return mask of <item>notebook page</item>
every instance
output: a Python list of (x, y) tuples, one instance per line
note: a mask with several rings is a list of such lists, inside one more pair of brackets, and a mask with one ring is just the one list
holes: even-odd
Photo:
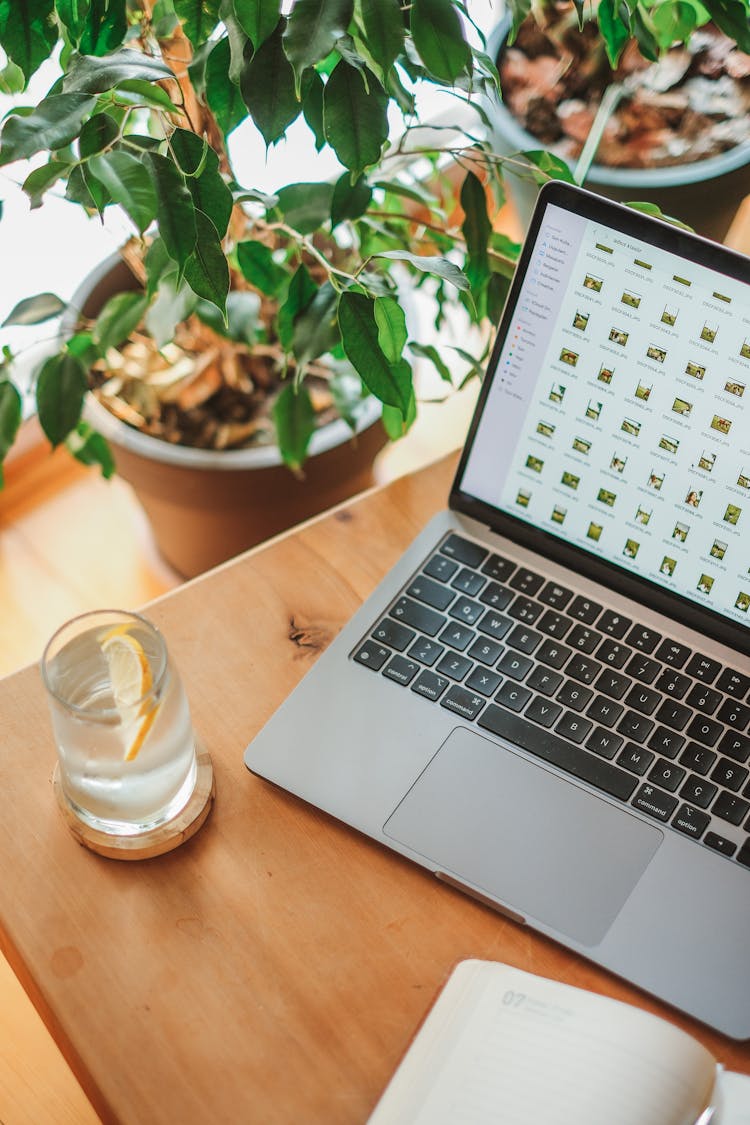
[(496, 963), (467, 961), (458, 966), (410, 1049), (371, 1120), (371, 1125), (485, 1125), (501, 1121), (505, 1125), (571, 1125), (600, 1125), (605, 1119), (608, 1125), (692, 1125), (709, 1102), (715, 1075), (715, 1060), (699, 1043), (669, 1024), (629, 1006)]

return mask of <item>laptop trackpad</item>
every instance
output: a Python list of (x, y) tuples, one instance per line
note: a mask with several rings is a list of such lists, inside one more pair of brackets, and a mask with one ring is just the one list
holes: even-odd
[(601, 941), (660, 844), (662, 832), (529, 760), (461, 727), (453, 731), (383, 827), (385, 834), (424, 856), (441, 872), (470, 884), (519, 914), (527, 915), (577, 941), (593, 946)]

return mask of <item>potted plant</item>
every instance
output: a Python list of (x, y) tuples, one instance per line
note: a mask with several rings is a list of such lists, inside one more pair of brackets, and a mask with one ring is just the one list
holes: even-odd
[[(34, 381), (37, 414), (49, 441), (109, 474), (115, 465), (133, 483), (144, 452), (149, 456), (143, 499), (164, 554), (186, 574), (195, 571), (362, 487), (383, 437), (377, 415), (388, 438), (405, 433), (416, 415), (413, 361), (424, 358), (450, 382), (448, 363), (407, 321), (408, 290), (431, 285), (437, 324), (451, 302), (477, 323), (498, 307), (512, 267), (514, 247), (493, 233), (487, 209), (492, 163), (480, 167), (482, 143), (435, 129), (422, 141), (415, 96), (421, 84), (445, 89), (461, 102), (476, 99), (496, 81), (482, 45), (470, 46), (463, 6), (455, 0), (298, 0), (282, 5), (279, 0), (231, 0), (207, 5), (191, 0), (113, 0), (101, 6), (32, 0), (0, 24), (0, 42), (8, 57), (3, 86), (22, 90), (43, 61), (59, 54), (61, 74), (42, 100), (10, 110), (0, 134), (0, 166), (33, 161), (23, 186), (33, 208), (54, 190), (95, 216), (120, 206), (134, 229), (120, 263), (109, 263), (74, 299), (57, 353), (44, 362)], [(335, 154), (342, 170), (332, 181), (303, 177), (270, 196), (237, 179), (231, 162), (232, 140), (241, 128), (255, 127), (271, 147), (298, 121)], [(7, 351), (0, 380), (0, 462), (14, 440), (21, 417), (21, 399)], [(61, 312), (61, 302), (45, 294), (19, 303), (5, 323), (36, 323)], [(250, 495), (266, 510), (256, 525), (239, 507)], [(179, 522), (195, 558), (166, 542)], [(327, 457), (334, 484), (321, 494), (316, 464)], [(446, 151), (463, 164), (459, 179), (442, 174)], [(189, 475), (176, 500), (169, 494), (187, 454)], [(399, 143), (390, 143), (389, 114), (404, 118)], [(232, 539), (218, 547), (219, 522), (229, 523)], [(292, 498), (292, 515), (278, 516), (282, 500)], [(205, 530), (196, 525), (196, 506), (210, 522)], [(211, 486), (196, 472), (211, 463)], [(238, 477), (249, 457), (254, 478)], [(360, 454), (350, 482), (342, 479)]]
[[(569, 0), (545, 0), (531, 8), (520, 0), (511, 0), (508, 13), (495, 30), (490, 50), (498, 64), (503, 101), (492, 108), (496, 145), (502, 153), (532, 151), (525, 168), (538, 159), (559, 158), (575, 181), (620, 201), (650, 201), (707, 236), (722, 239), (741, 201), (750, 191), (750, 25), (747, 0), (729, 6), (715, 0), (703, 3), (645, 0), (618, 6), (609, 0), (586, 6)], [(521, 210), (528, 215), (536, 192), (524, 190), (523, 180), (515, 180)], [(524, 176), (523, 160), (517, 167)]]

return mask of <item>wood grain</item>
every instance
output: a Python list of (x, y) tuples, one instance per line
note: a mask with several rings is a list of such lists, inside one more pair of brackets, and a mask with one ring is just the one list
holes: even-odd
[(5, 811), (0, 827), (0, 942), (105, 1123), (241, 1122), (363, 1123), (452, 965), (466, 956), (493, 958), (609, 994), (667, 1016), (694, 1034), (731, 1068), (750, 1072), (750, 1050), (701, 1027), (577, 957), (434, 880), (426, 872), (249, 774), (241, 762), (246, 744), (447, 495), (454, 462), (450, 460), (367, 496), (162, 598), (148, 611), (164, 632), (185, 683), (197, 730), (211, 750), (218, 788), (214, 809), (203, 831), (176, 852), (138, 864), (121, 864), (92, 855), (74, 843), (60, 819), (49, 785), (54, 753), (41, 685), (34, 668), (0, 682), (5, 744), (0, 769)]

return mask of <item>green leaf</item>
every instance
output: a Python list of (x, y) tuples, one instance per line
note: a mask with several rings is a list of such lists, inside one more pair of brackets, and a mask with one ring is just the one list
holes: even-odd
[(87, 374), (81, 360), (64, 351), (46, 360), (37, 377), (36, 398), (39, 421), (45, 434), (53, 446), (59, 445), (79, 422), (87, 386)]
[(567, 163), (560, 158), (545, 150), (530, 150), (519, 154), (529, 162), (531, 175), (535, 182), (541, 185), (552, 179), (557, 179), (569, 183), (574, 183), (574, 177)]
[(296, 0), (289, 17), (283, 37), (284, 50), (295, 72), (299, 87), (299, 78), (303, 71), (328, 56), (338, 39), (346, 33), (353, 11), (353, 0)]
[(81, 52), (90, 55), (103, 56), (120, 46), (127, 32), (126, 0), (90, 0), (85, 24), (80, 39), (79, 48)]
[(369, 54), (380, 70), (379, 77), (383, 83), (392, 66), (403, 50), (405, 33), (398, 0), (360, 0), (358, 7), (366, 44)]
[(292, 350), (301, 370), (309, 361), (332, 350), (339, 341), (339, 334), (336, 316), (338, 297), (337, 291), (327, 282), (322, 285), (313, 298), (295, 319), (292, 340)]
[(187, 185), (196, 208), (208, 215), (222, 238), (226, 233), (233, 205), (232, 194), (219, 171), (219, 159), (215, 151), (201, 138), (189, 130), (175, 129), (169, 141), (178, 165), (187, 178)]
[(262, 293), (270, 297), (278, 296), (288, 280), (288, 274), (274, 259), (271, 249), (262, 243), (252, 240), (246, 240), (237, 245), (237, 256), (239, 267), (245, 279)]
[(90, 192), (83, 174), (82, 166), (78, 165), (73, 167), (68, 176), (65, 194), (65, 199), (79, 204), (88, 210), (92, 211), (96, 210), (96, 204)]
[(324, 130), (326, 139), (340, 161), (355, 177), (361, 175), (367, 167), (378, 162), (382, 149), (388, 138), (387, 96), (374, 75), (369, 76), (369, 93), (362, 74), (342, 60), (335, 67), (324, 89)]
[(159, 280), (156, 298), (151, 304), (146, 314), (145, 325), (148, 332), (153, 338), (158, 349), (173, 339), (176, 326), (187, 318), (194, 310), (197, 303), (196, 295), (189, 286), (178, 282), (177, 273), (174, 271), (162, 274)]
[(199, 299), (195, 312), (199, 319), (220, 335), (232, 340), (252, 346), (257, 340), (261, 302), (257, 294), (251, 291), (231, 290), (227, 296), (226, 307), (226, 320), (215, 305)]
[(230, 281), (228, 264), (221, 245), (220, 237), (211, 219), (200, 210), (196, 210), (197, 238), (193, 251), (185, 263), (184, 278), (197, 295), (214, 304), (224, 315), (226, 311), (226, 301)]
[(25, 159), (43, 150), (56, 150), (69, 144), (77, 137), (86, 118), (96, 105), (95, 99), (83, 93), (52, 95), (43, 99), (32, 113), (22, 116), (15, 114), (7, 118), (0, 139), (0, 165), (5, 165), (19, 159)]
[(295, 319), (307, 306), (314, 297), (317, 291), (317, 287), (304, 265), (300, 265), (292, 277), (289, 285), (284, 303), (280, 307), (278, 315), (278, 333), (280, 342), (285, 351), (291, 351)]
[(28, 195), (31, 210), (37, 208), (42, 205), (42, 198), (47, 190), (70, 171), (71, 166), (61, 161), (52, 160), (31, 172), (27, 177), (22, 186), (24, 193)]
[(600, 0), (599, 6), (597, 10), (597, 18), (600, 32), (604, 40), (608, 60), (612, 68), (616, 67), (623, 50), (630, 37), (630, 24), (624, 22), (621, 15), (622, 7), (620, 0)]
[(658, 61), (660, 53), (660, 46), (649, 16), (642, 10), (640, 6), (636, 6), (632, 18), (633, 29), (640, 52), (645, 58), (653, 62)]
[(140, 233), (144, 232), (155, 218), (157, 209), (157, 196), (155, 187), (148, 170), (142, 160), (125, 151), (113, 151), (93, 158), (89, 163), (94, 176), (105, 186), (113, 202), (121, 206)]
[(410, 428), (416, 418), (417, 410), (415, 393), (412, 385), (409, 404), (405, 416), (399, 408), (384, 403), (382, 409), (382, 418), (383, 426), (389, 439), (393, 441), (399, 440)]
[(703, 0), (703, 4), (718, 27), (735, 42), (744, 53), (750, 53), (750, 21), (748, 17), (748, 5), (741, 0)]
[(630, 208), (661, 220), (684, 230), (691, 231), (694, 229), (678, 219), (663, 212), (656, 204), (649, 202), (629, 201), (626, 205)]
[(333, 185), (324, 183), (298, 183), (289, 185), (279, 190), (277, 207), (287, 224), (303, 235), (311, 233), (319, 228), (330, 216), (332, 207)]
[(320, 151), (325, 143), (325, 138), (323, 120), (323, 108), (324, 86), (323, 80), (316, 70), (310, 69), (303, 75), (302, 84), (302, 113), (307, 124), (314, 135), (316, 151)]
[(206, 42), (215, 29), (219, 21), (219, 5), (218, 0), (173, 0), (175, 12), (182, 24), (183, 30), (194, 49)]
[(471, 52), (465, 38), (462, 24), (452, 0), (413, 0), (410, 25), (414, 46), (429, 73), (443, 82), (454, 83), (462, 74), (470, 72)]
[(278, 24), (280, 15), (280, 0), (234, 0), (234, 11), (237, 20), (257, 51), (275, 30)]
[(67, 307), (66, 303), (53, 293), (49, 292), (43, 292), (32, 297), (24, 299), (17, 303), (2, 323), (0, 327), (37, 325), (59, 316)]
[(78, 461), (87, 466), (98, 465), (105, 479), (110, 479), (115, 473), (115, 461), (110, 447), (105, 438), (91, 427), (87, 422), (81, 421), (65, 440), (66, 448)]
[(157, 82), (167, 79), (176, 80), (173, 71), (159, 59), (144, 54), (131, 48), (123, 48), (102, 59), (94, 56), (82, 55), (75, 56), (63, 81), (64, 92), (102, 93), (117, 87), (120, 83), (135, 79)]
[(110, 347), (117, 347), (126, 341), (141, 321), (148, 305), (148, 298), (141, 292), (126, 292), (114, 295), (107, 301), (96, 319), (93, 336), (103, 353)]
[(9, 61), (0, 71), (0, 94), (12, 96), (23, 91), (25, 83), (25, 78), (22, 70), (12, 62)]
[(55, 0), (55, 10), (58, 18), (66, 30), (68, 39), (73, 46), (77, 48), (81, 37), (86, 26), (86, 21), (90, 5), (89, 0)]
[(82, 160), (86, 160), (112, 146), (119, 136), (119, 127), (117, 122), (109, 113), (103, 112), (92, 116), (82, 127), (79, 140), (79, 154)]
[(400, 360), (407, 337), (406, 320), (404, 310), (396, 299), (390, 296), (383, 296), (375, 298), (374, 309), (375, 318), (378, 330), (378, 342), (388, 362), (394, 364)]
[(22, 401), (21, 396), (17, 389), (8, 379), (0, 380), (0, 488), (3, 482), (2, 473), (2, 464), (16, 437), (22, 420)]
[(143, 159), (151, 173), (157, 199), (157, 216), (160, 234), (169, 253), (182, 271), (188, 258), (195, 248), (197, 236), (196, 215), (192, 197), (183, 177), (172, 160), (157, 153), (146, 153)]
[(698, 22), (698, 16), (694, 5), (683, 0), (670, 0), (670, 2), (658, 4), (651, 11), (651, 17), (661, 50), (667, 50), (676, 42), (686, 43)]
[(460, 200), (464, 215), (462, 231), (467, 247), (467, 273), (475, 287), (480, 287), (487, 282), (490, 272), (487, 250), (492, 227), (487, 211), (487, 197), (484, 187), (479, 179), (473, 172), (469, 171), (464, 180), (460, 194)]
[(4, 0), (0, 5), (0, 43), (10, 60), (20, 68), (27, 80), (50, 55), (57, 40), (57, 29), (53, 18), (54, 0)]
[(428, 360), (435, 368), (441, 379), (451, 385), (453, 381), (451, 372), (437, 350), (433, 345), (423, 345), (412, 341), (409, 345), (410, 351), (415, 355)]
[(205, 76), (205, 94), (207, 103), (225, 137), (247, 117), (247, 110), (238, 87), (229, 77), (231, 49), (228, 38), (221, 38), (213, 48), (206, 63)]
[(280, 19), (277, 29), (261, 46), (243, 68), (240, 79), (240, 88), (243, 99), (268, 147), (280, 139), (289, 125), (300, 114), (301, 104), (297, 97), (294, 72), (283, 49), (282, 38), (285, 21)]
[(180, 114), (180, 110), (162, 88), (142, 79), (130, 79), (119, 82), (113, 95), (115, 105), (128, 107), (135, 106), (151, 108), (170, 113)]
[(402, 359), (395, 364), (390, 363), (381, 348), (378, 339), (378, 327), (375, 319), (374, 302), (363, 294), (343, 292), (339, 300), (338, 313), (339, 325), (344, 351), (365, 385), (381, 401), (399, 409), (404, 417), (407, 415), (412, 387), (411, 371), (407, 362)]
[(395, 250), (377, 253), (374, 257), (405, 261), (421, 272), (431, 274), (441, 278), (462, 291), (469, 291), (470, 287), (468, 279), (461, 269), (447, 259), (439, 256), (422, 256), (399, 250)]
[(346, 220), (356, 220), (368, 209), (372, 196), (372, 189), (362, 176), (352, 184), (350, 173), (344, 173), (335, 184), (331, 205), (331, 222), (333, 227)]
[(294, 470), (299, 470), (305, 459), (310, 440), (314, 431), (315, 416), (309, 392), (304, 385), (298, 388), (288, 383), (277, 397), (272, 410), (280, 453), (284, 462)]

